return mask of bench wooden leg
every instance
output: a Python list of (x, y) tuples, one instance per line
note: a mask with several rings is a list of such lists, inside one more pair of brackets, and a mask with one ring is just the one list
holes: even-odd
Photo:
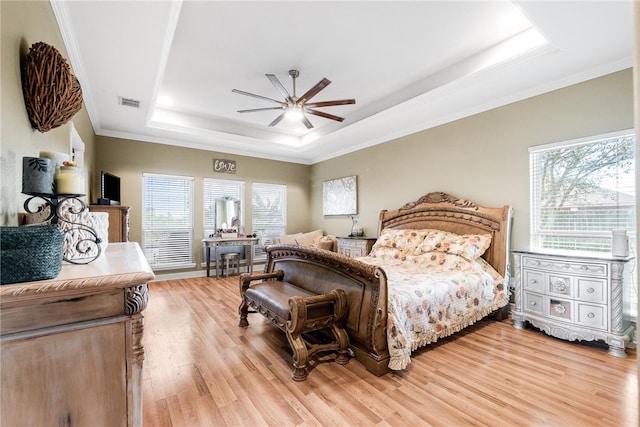
[[(307, 377), (307, 370), (308, 358), (315, 353), (325, 351), (337, 351), (336, 363), (346, 365), (349, 360), (348, 348), (349, 344), (349, 338), (340, 322), (346, 317), (347, 307), (346, 295), (343, 290), (338, 289), (326, 294), (309, 297), (293, 297), (289, 299), (290, 313), (290, 319), (286, 324), (285, 330), (290, 345), (292, 349), (294, 358), (292, 378), (296, 381), (304, 381)], [(302, 333), (320, 330), (329, 327), (334, 335), (335, 342), (328, 344), (307, 344), (302, 336)], [(332, 313), (309, 319), (309, 307), (327, 305), (328, 303), (333, 307)]]
[(305, 381), (308, 375), (307, 368), (309, 355), (305, 341), (304, 341), (300, 332), (296, 332), (292, 333), (287, 330), (286, 335), (291, 348), (293, 352), (293, 365), (294, 367), (292, 377), (294, 381)]
[(343, 365), (348, 364), (349, 360), (349, 339), (347, 334), (343, 327), (336, 325), (336, 323), (333, 323), (331, 328), (338, 344), (338, 349), (336, 359), (336, 363)]

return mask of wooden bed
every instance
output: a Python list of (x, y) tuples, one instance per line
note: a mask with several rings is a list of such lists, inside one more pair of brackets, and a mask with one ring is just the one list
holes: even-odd
[[(356, 359), (365, 365), (370, 372), (380, 376), (389, 371), (391, 357), (387, 344), (388, 308), (387, 299), (389, 294), (387, 273), (384, 268), (358, 259), (353, 259), (334, 253), (309, 247), (289, 245), (274, 245), (266, 248), (268, 256), (265, 273), (280, 271), (280, 279), (317, 294), (325, 294), (336, 288), (343, 289), (347, 295), (348, 313), (344, 325), (349, 337)], [(508, 300), (509, 262), (509, 247), (512, 210), (509, 206), (494, 208), (482, 207), (473, 202), (444, 193), (430, 193), (413, 202), (408, 203), (395, 210), (383, 210), (379, 216), (379, 236), (382, 230), (433, 229), (459, 234), (491, 234), (491, 244), (482, 256), (504, 279), (504, 291)], [(246, 306), (241, 316), (246, 320)]]

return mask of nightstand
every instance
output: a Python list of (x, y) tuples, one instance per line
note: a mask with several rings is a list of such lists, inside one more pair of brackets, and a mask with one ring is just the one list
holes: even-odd
[(609, 354), (619, 357), (626, 357), (626, 348), (632, 340), (635, 327), (632, 323), (624, 319), (623, 312), (624, 305), (628, 302), (629, 271), (625, 272), (625, 268), (632, 257), (614, 257), (608, 254), (590, 254), (565, 252), (513, 251), (514, 263), (514, 305), (512, 309), (513, 326), (517, 328), (523, 328), (524, 322), (528, 322), (549, 335), (570, 341), (579, 340), (589, 341), (602, 340), (609, 346)]
[(376, 238), (358, 237), (337, 237), (338, 243), (338, 253), (353, 258), (367, 256), (376, 240)]

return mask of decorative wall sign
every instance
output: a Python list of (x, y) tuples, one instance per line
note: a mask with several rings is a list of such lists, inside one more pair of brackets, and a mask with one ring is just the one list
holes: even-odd
[(236, 161), (232, 160), (222, 159), (213, 159), (213, 168), (214, 172), (226, 173), (231, 174), (236, 174)]
[(356, 175), (327, 181), (323, 182), (323, 215), (353, 215), (357, 214), (357, 188)]

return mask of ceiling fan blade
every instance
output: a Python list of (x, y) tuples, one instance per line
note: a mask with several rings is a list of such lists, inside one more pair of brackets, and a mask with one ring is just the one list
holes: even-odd
[(309, 121), (307, 117), (303, 115), (301, 119), (301, 120), (308, 130), (314, 127), (310, 121)]
[(310, 99), (322, 90), (332, 82), (324, 77), (323, 79), (310, 89), (298, 99), (298, 104), (302, 104), (309, 100)]
[(344, 118), (319, 111), (310, 109), (308, 109), (304, 112), (318, 116), (329, 119), (341, 122), (345, 119)]
[(263, 108), (251, 109), (237, 110), (237, 112), (241, 113), (252, 112), (256, 112), (274, 110), (282, 110), (285, 108), (281, 106), (277, 106), (279, 107), (269, 107)]
[(277, 89), (278, 89), (285, 99), (290, 100), (291, 96), (286, 89), (279, 80), (274, 74), (266, 74), (266, 76), (276, 88)]
[(268, 126), (274, 126), (280, 122), (285, 116), (285, 112), (284, 112), (281, 114), (272, 121)]
[(328, 101), (309, 103), (305, 103), (305, 107), (313, 108), (322, 107), (341, 105), (356, 104), (355, 99), (343, 99), (345, 100), (340, 100)]
[(242, 90), (232, 89), (232, 92), (252, 97), (269, 101), (275, 102), (283, 106), (286, 106), (286, 103), (281, 101), (270, 98), (255, 94), (243, 91)]

